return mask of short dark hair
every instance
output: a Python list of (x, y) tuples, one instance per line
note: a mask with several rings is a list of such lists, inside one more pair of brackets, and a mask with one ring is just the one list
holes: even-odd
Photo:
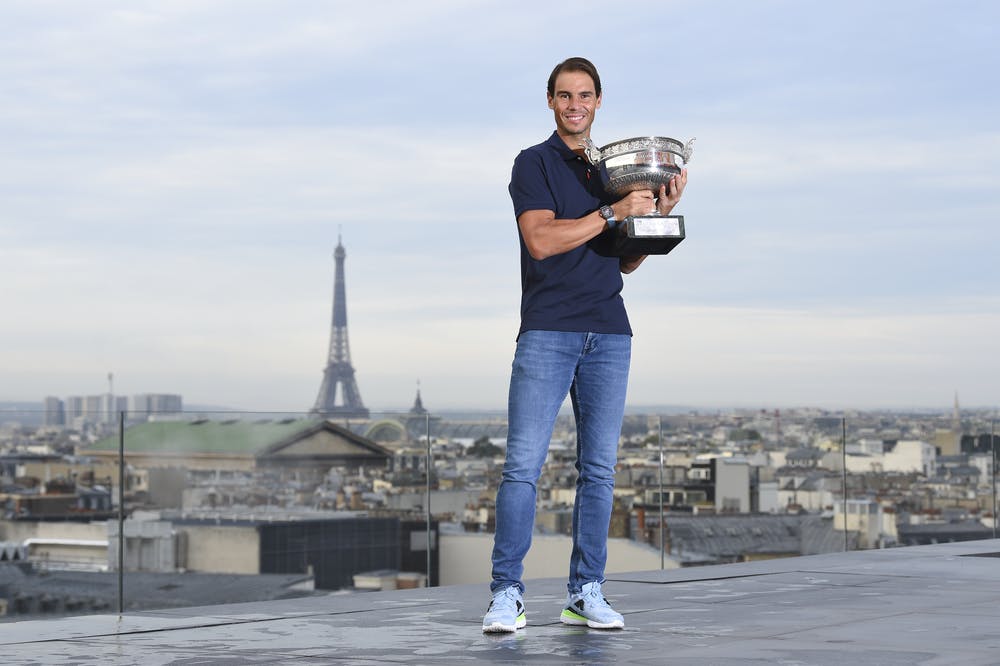
[(590, 76), (594, 83), (595, 87), (595, 93), (599, 97), (602, 91), (600, 77), (595, 66), (588, 59), (581, 57), (571, 57), (558, 64), (553, 70), (548, 80), (547, 87), (547, 92), (549, 97), (554, 97), (556, 80), (559, 74), (563, 72), (582, 72)]

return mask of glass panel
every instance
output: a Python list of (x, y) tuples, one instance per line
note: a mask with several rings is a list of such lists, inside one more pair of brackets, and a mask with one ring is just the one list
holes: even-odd
[[(0, 472), (3, 514), (0, 524), (0, 567), (5, 567), (6, 621), (71, 614), (117, 612), (119, 601), (119, 559), (124, 565), (122, 597), (126, 611), (282, 598), (348, 591), (472, 583), (488, 585), (497, 491), (508, 430), (503, 412), (430, 414), (423, 411), (371, 413), (367, 418), (322, 419), (307, 413), (185, 412), (167, 396), (112, 413), (99, 399), (46, 402), (43, 408), (6, 409), (0, 416)], [(971, 411), (956, 424), (954, 414), (737, 410), (729, 412), (628, 413), (623, 423), (609, 543), (608, 573), (992, 537), (995, 533), (995, 450), (1000, 443), (993, 412)], [(566, 576), (576, 485), (574, 419), (567, 410), (557, 420), (538, 488), (534, 543), (525, 564), (526, 578)], [(124, 543), (119, 551), (119, 494), (124, 495)], [(124, 443), (126, 466), (119, 467), (119, 444)]]

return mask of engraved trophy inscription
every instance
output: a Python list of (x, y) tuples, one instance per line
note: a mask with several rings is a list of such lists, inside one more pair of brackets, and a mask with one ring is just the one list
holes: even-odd
[[(670, 179), (680, 174), (681, 170), (690, 160), (693, 150), (694, 138), (685, 143), (668, 137), (638, 137), (614, 142), (599, 148), (588, 138), (581, 142), (587, 159), (599, 170), (606, 190), (618, 198), (637, 190), (652, 190), (656, 197), (662, 184), (669, 186)], [(655, 213), (648, 215), (627, 217), (619, 223), (612, 254), (616, 256), (627, 256), (643, 254), (667, 254), (685, 238), (684, 219), (682, 215), (661, 215)]]

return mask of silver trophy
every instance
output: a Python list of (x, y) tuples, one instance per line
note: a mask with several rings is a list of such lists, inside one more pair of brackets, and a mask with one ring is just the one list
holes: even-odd
[[(588, 138), (581, 141), (587, 159), (599, 169), (606, 191), (620, 198), (633, 191), (651, 189), (657, 197), (661, 185), (669, 186), (670, 180), (681, 172), (681, 168), (689, 163), (693, 150), (693, 138), (686, 143), (667, 137), (638, 137), (614, 142), (599, 148)], [(667, 254), (685, 237), (684, 220), (682, 215), (661, 215), (654, 213), (649, 215), (626, 217), (619, 225), (613, 248), (608, 252), (618, 257), (644, 254)], [(678, 166), (677, 158), (684, 162)]]

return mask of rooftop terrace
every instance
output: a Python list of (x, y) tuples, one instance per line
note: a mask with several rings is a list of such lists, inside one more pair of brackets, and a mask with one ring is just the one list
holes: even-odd
[(11, 623), (0, 626), (0, 660), (6, 664), (280, 664), (303, 665), (491, 663), (588, 664), (673, 664), (920, 665), (1000, 664), (1000, 540), (987, 540), (617, 575), (608, 581), (604, 591), (626, 618), (626, 630), (608, 632), (561, 625), (557, 618), (566, 590), (560, 579), (529, 580), (526, 598), (529, 627), (511, 635), (483, 635), (480, 621), (489, 595), (484, 585), (460, 586), (192, 608)]

